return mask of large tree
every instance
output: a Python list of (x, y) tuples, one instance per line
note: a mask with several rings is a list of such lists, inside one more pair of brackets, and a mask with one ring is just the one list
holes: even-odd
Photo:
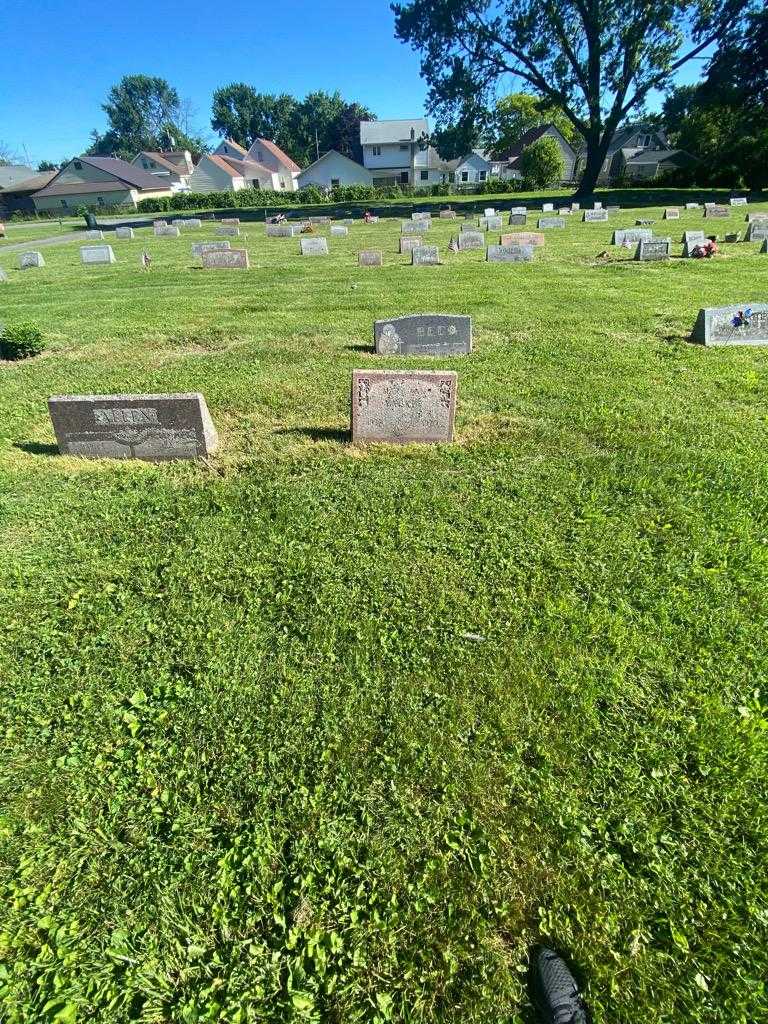
[(527, 83), (541, 99), (561, 110), (585, 144), (586, 162), (579, 194), (592, 192), (615, 130), (634, 111), (641, 111), (650, 91), (668, 86), (678, 69), (719, 41), (744, 12), (744, 0), (497, 0), (412, 0), (393, 5), (397, 37), (413, 46), (422, 56), (421, 71), (429, 86), (428, 107), (442, 128), (458, 119), (467, 103), (477, 108), (479, 97), (488, 97), (504, 76), (510, 75)]
[(247, 148), (258, 138), (265, 138), (275, 142), (284, 149), (292, 145), (291, 126), (297, 105), (296, 99), (288, 94), (266, 94), (257, 92), (253, 87), (245, 83), (233, 83), (215, 90), (213, 97), (211, 126), (213, 130)]
[(102, 108), (107, 115), (109, 127), (103, 134), (96, 131), (92, 132), (93, 143), (89, 151), (93, 155), (115, 155), (130, 159), (140, 150), (153, 150), (169, 148), (187, 148), (197, 152), (205, 149), (204, 141), (183, 131), (180, 126), (185, 116), (185, 108), (176, 90), (165, 79), (143, 75), (126, 76), (116, 85), (112, 87)]
[(574, 127), (568, 118), (557, 108), (528, 93), (518, 92), (503, 97), (496, 102), (493, 147), (495, 151), (504, 152), (513, 146), (524, 133), (531, 129), (551, 123), (555, 125), (568, 142), (573, 142), (575, 135)]

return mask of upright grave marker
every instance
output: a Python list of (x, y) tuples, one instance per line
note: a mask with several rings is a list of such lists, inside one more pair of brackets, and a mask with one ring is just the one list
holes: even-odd
[(649, 241), (639, 241), (635, 256), (635, 260), (643, 262), (650, 261), (658, 261), (668, 259), (671, 253), (671, 239), (667, 238), (664, 239), (656, 238)]
[(456, 219), (457, 213), (453, 210), (441, 210), (439, 213), (439, 219)]
[(102, 230), (98, 229), (90, 229), (85, 232), (85, 236), (87, 240), (103, 240), (104, 236)]
[(203, 396), (199, 393), (176, 394), (53, 396), (47, 402), (60, 453), (95, 458), (134, 458), (152, 461), (205, 457), (215, 450), (218, 439)]
[(695, 245), (702, 244), (706, 241), (704, 230), (687, 230), (683, 232), (682, 243), (690, 247)]
[(44, 259), (41, 253), (37, 251), (29, 251), (21, 254), (19, 258), (19, 268), (22, 270), (44, 267), (45, 263)]
[(472, 324), (470, 316), (441, 314), (413, 314), (385, 320), (377, 320), (374, 324), (374, 345), (377, 355), (453, 356), (469, 354), (472, 350)]
[(550, 212), (554, 211), (554, 203), (542, 203), (542, 212)]
[(561, 217), (543, 217), (538, 219), (537, 227), (541, 230), (544, 229), (564, 229), (566, 225), (565, 220)]
[(501, 231), (503, 224), (502, 216), (491, 215), (479, 219), (479, 226), (486, 231)]
[(745, 206), (749, 203), (747, 197), (731, 197), (729, 203), (730, 201), (730, 206)]
[(690, 202), (685, 204), (685, 208), (688, 210), (695, 210), (700, 208), (700, 204), (695, 202)]
[(523, 232), (505, 233), (500, 236), (500, 245), (522, 245), (543, 246), (545, 243), (545, 237), (542, 232)]
[(680, 219), (680, 212), (678, 208), (665, 208), (664, 213), (663, 219), (668, 220), (676, 219)]
[(221, 218), (220, 223), (222, 224), (240, 226), (240, 219), (235, 217), (236, 218), (231, 218)]
[(607, 222), (609, 218), (608, 210), (605, 210), (601, 209), (587, 210), (583, 211), (583, 222)]
[(705, 206), (705, 218), (726, 218), (730, 216), (730, 211), (729, 207), (715, 204)]
[(167, 225), (156, 225), (154, 229), (155, 236), (160, 237), (179, 237), (180, 233), (179, 229), (180, 228), (165, 224)]
[(333, 225), (330, 229), (330, 236), (344, 237), (348, 235), (348, 227), (341, 225)]
[(738, 345), (761, 346), (768, 345), (768, 303), (753, 303), (749, 304), (700, 309), (693, 333), (693, 339), (707, 346), (717, 346)]
[(382, 442), (387, 443), (443, 443), (452, 441), (458, 379), (456, 373), (451, 371), (421, 371), (405, 372), (386, 370), (352, 370), (352, 443)]
[(422, 245), (414, 247), (411, 253), (411, 261), (413, 266), (430, 266), (439, 265), (440, 261), (439, 254), (439, 248), (435, 245)]
[(422, 244), (422, 239), (418, 236), (401, 235), (399, 241), (399, 250), (401, 254), (410, 254), (414, 248)]
[(245, 270), (249, 269), (249, 259), (248, 252), (243, 249), (229, 249), (225, 250), (208, 250), (201, 253), (203, 269), (224, 269)]
[(115, 235), (118, 240), (134, 240), (134, 230), (130, 227), (124, 226), (116, 227)]
[(489, 245), (486, 251), (486, 262), (528, 262), (532, 260), (534, 255), (535, 249), (532, 245), (508, 244), (502, 244), (498, 245)]
[(216, 228), (216, 234), (220, 236), (239, 237), (240, 233), (240, 229), (237, 224), (221, 223), (223, 224)]
[(748, 227), (746, 240), (751, 242), (754, 241), (762, 241), (768, 238), (768, 220), (758, 220), (750, 223)]
[(527, 221), (527, 213), (513, 213), (515, 212), (509, 214), (508, 224), (511, 226), (515, 225), (520, 226), (525, 226)]
[(431, 212), (425, 211), (417, 211), (411, 213), (411, 221), (431, 221), (432, 216)]
[(475, 249), (483, 249), (485, 246), (485, 237), (483, 233), (479, 231), (468, 230), (459, 232), (458, 241), (458, 247), (460, 251)]
[(361, 250), (358, 255), (358, 263), (360, 266), (375, 267), (381, 267), (383, 264), (383, 255), (381, 250)]
[(619, 246), (626, 246), (630, 243), (635, 244), (641, 241), (650, 241), (653, 236), (653, 231), (649, 228), (631, 228), (629, 229), (620, 229), (613, 232), (612, 244)]
[(300, 233), (301, 229), (300, 225), (281, 223), (277, 224), (268, 222), (265, 226), (265, 233), (267, 237), (293, 237)]
[(327, 239), (323, 236), (318, 238), (300, 238), (300, 251), (302, 256), (324, 256), (329, 254)]
[(208, 252), (230, 251), (231, 243), (227, 240), (213, 242), (201, 242), (192, 244), (191, 251), (193, 257), (199, 257)]
[(412, 221), (401, 221), (401, 233), (406, 234), (422, 234), (428, 231), (430, 227), (430, 221), (426, 220), (420, 220)]
[(102, 245), (100, 246), (84, 246), (80, 248), (81, 264), (112, 264), (116, 262), (113, 250), (110, 245)]

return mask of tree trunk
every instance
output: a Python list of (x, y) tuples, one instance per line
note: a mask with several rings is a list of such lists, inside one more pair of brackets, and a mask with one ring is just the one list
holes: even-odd
[(600, 137), (592, 137), (587, 139), (587, 156), (585, 168), (575, 194), (578, 197), (588, 197), (592, 195), (600, 173), (607, 149), (607, 145), (601, 145)]

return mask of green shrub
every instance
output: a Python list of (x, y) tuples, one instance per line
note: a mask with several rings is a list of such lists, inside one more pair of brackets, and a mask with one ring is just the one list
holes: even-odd
[(0, 327), (0, 358), (7, 360), (20, 360), (40, 354), (45, 349), (41, 330), (33, 322), (25, 321), (11, 326)]

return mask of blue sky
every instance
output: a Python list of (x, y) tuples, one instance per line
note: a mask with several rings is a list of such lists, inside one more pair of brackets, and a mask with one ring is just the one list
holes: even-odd
[[(105, 129), (105, 117), (100, 107), (110, 87), (126, 74), (143, 73), (164, 77), (195, 107), (197, 126), (210, 135), (210, 101), (216, 87), (241, 80), (264, 92), (288, 92), (300, 97), (313, 90), (341, 91), (345, 98), (364, 103), (380, 117), (407, 117), (422, 114), (426, 90), (420, 78), (418, 55), (394, 39), (394, 18), (387, 0), (326, 0), (325, 4), (288, 0), (278, 5), (235, 2), (223, 4), (186, 0), (170, 6), (144, 0), (110, 5), (92, 0), (45, 0), (35, 5), (26, 0), (3, 0), (3, 58), (0, 62), (0, 140), (34, 167), (42, 158), (57, 161), (85, 150), (92, 128)], [(683, 78), (690, 81), (699, 74), (699, 62)]]

